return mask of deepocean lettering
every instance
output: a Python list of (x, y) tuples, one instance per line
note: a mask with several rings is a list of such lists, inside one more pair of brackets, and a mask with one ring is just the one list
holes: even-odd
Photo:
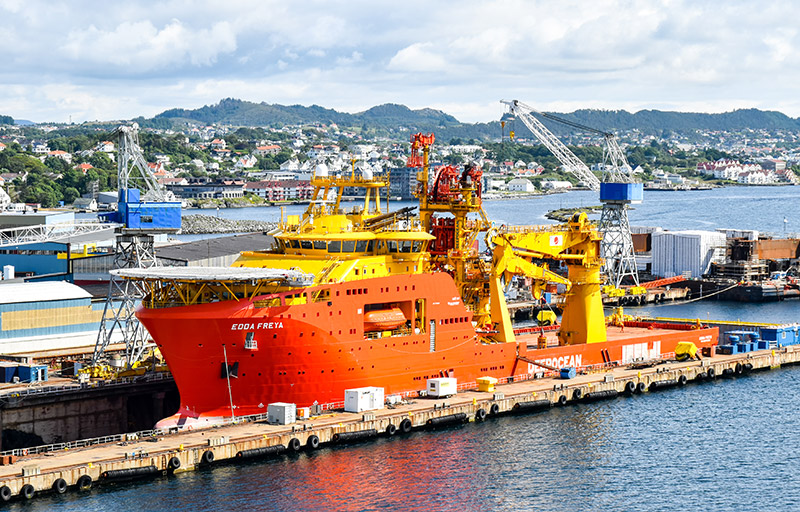
[(232, 324), (231, 330), (246, 330), (277, 329), (283, 329), (283, 323), (279, 321), (275, 322), (269, 322), (249, 323)]
[[(537, 359), (536, 362), (545, 364), (556, 368), (573, 367), (578, 368), (582, 366), (582, 355), (573, 355), (567, 356), (563, 356), (555, 358)], [(534, 373), (542, 370), (542, 367), (531, 363), (528, 363), (528, 373)]]

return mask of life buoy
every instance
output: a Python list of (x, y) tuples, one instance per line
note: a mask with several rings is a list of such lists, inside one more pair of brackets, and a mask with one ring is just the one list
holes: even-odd
[(20, 490), (19, 495), (26, 500), (30, 500), (34, 497), (35, 491), (34, 487), (30, 484), (24, 484)]
[(412, 431), (412, 425), (411, 421), (407, 418), (404, 418), (400, 424), (400, 431), (406, 434)]
[(386, 433), (388, 436), (392, 436), (396, 434), (397, 429), (395, 425), (393, 423), (389, 423), (386, 428)]
[(499, 412), (499, 405), (495, 403), (490, 406), (490, 415), (494, 416), (498, 414)]
[(205, 465), (211, 464), (214, 461), (215, 457), (213, 452), (209, 450), (204, 452), (203, 453), (201, 457), (201, 463)]
[(477, 421), (481, 421), (485, 420), (486, 416), (486, 411), (481, 408), (475, 411), (475, 420)]
[(59, 478), (54, 481), (54, 482), (52, 486), (52, 489), (59, 494), (62, 494), (66, 492), (68, 485), (67, 487), (67, 483), (63, 478)]
[(83, 475), (77, 479), (76, 485), (79, 491), (89, 491), (92, 487), (92, 477), (88, 475)]
[(292, 438), (289, 442), (287, 446), (287, 448), (291, 451), (296, 452), (300, 450), (301, 448), (301, 442), (296, 438)]
[(312, 435), (307, 438), (306, 445), (309, 449), (318, 449), (320, 444), (320, 441), (317, 435)]

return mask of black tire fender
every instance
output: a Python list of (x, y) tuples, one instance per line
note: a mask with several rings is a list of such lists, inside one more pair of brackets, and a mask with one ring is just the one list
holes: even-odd
[(401, 421), (400, 426), (400, 431), (405, 434), (409, 433), (412, 429), (412, 424), (410, 419), (406, 418)]
[(713, 367), (709, 367), (706, 373), (708, 378), (710, 379), (714, 379), (716, 377), (716, 373), (714, 368)]
[(52, 486), (52, 489), (59, 494), (62, 494), (66, 492), (68, 486), (66, 481), (62, 478), (57, 478), (54, 482)]
[(578, 388), (574, 390), (573, 395), (573, 400), (579, 400), (583, 397), (583, 393), (582, 389)]
[(636, 390), (636, 384), (632, 381), (628, 381), (625, 385), (625, 392), (628, 394), (633, 394)]
[(214, 461), (215, 457), (213, 452), (209, 450), (204, 452), (203, 453), (201, 457), (201, 463), (206, 465), (210, 464)]
[(318, 436), (312, 434), (312, 435), (308, 437), (306, 443), (306, 447), (309, 449), (315, 450), (319, 448), (320, 444), (320, 441)]
[(490, 406), (489, 414), (493, 416), (497, 415), (499, 412), (499, 405), (495, 403)]
[(34, 487), (30, 484), (26, 484), (22, 486), (19, 492), (19, 496), (26, 500), (30, 500), (34, 497), (35, 491)]
[(93, 481), (91, 476), (85, 474), (78, 478), (76, 484), (79, 491), (89, 491), (92, 487)]
[(301, 444), (300, 440), (296, 438), (292, 438), (287, 445), (287, 449), (290, 451), (294, 452), (298, 452), (301, 448)]
[(678, 384), (681, 386), (685, 386), (687, 383), (687, 379), (686, 375), (681, 374), (678, 379)]
[(0, 501), (1, 499), (4, 503), (5, 502), (9, 501), (12, 497), (12, 492), (11, 490), (8, 486), (4, 485), (0, 488)]
[(476, 410), (475, 415), (475, 420), (477, 421), (481, 421), (485, 420), (486, 416), (487, 415), (485, 410), (481, 408), (480, 408)]
[(173, 471), (180, 468), (181, 467), (181, 463), (179, 458), (174, 456), (168, 460), (167, 467), (168, 469)]
[(646, 391), (647, 387), (643, 382), (639, 382), (636, 386), (636, 391), (639, 393), (643, 393)]

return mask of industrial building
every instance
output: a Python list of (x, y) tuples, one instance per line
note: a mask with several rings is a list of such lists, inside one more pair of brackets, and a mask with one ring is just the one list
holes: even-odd
[(0, 354), (7, 355), (36, 354), (38, 358), (46, 354), (57, 355), (61, 353), (74, 352), (79, 348), (91, 352), (96, 343), (100, 323), (102, 318), (105, 301), (93, 301), (91, 295), (78, 286), (62, 281), (23, 283), (13, 282), (0, 285)]

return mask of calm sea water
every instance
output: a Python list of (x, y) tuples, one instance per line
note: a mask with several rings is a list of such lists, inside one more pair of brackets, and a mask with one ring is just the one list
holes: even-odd
[[(54, 509), (79, 511), (142, 510), (206, 511), (227, 510), (364, 510), (549, 511), (800, 510), (800, 479), (796, 478), (800, 457), (794, 447), (800, 443), (800, 417), (797, 398), (800, 394), (800, 368), (787, 368), (731, 380), (719, 380), (669, 391), (559, 409), (534, 415), (502, 418), (432, 433), (420, 433), (344, 448), (326, 448), (310, 454), (242, 465), (227, 465), (150, 482), (97, 489), (84, 496), (41, 497), (28, 504), (13, 504), (11, 510), (41, 511)], [(646, 192), (645, 203), (630, 213), (633, 224), (679, 229), (742, 228), (782, 234), (786, 215), (788, 232), (800, 232), (800, 188), (757, 187), (691, 192)], [(800, 301), (763, 305), (703, 301), (689, 304), (640, 309), (659, 316), (800, 322)], [(494, 221), (511, 223), (541, 223), (545, 212), (554, 208), (596, 204), (592, 192), (578, 192), (525, 200), (488, 202), (486, 209)], [(277, 209), (259, 208), (246, 210), (220, 210), (225, 217), (277, 219)]]

